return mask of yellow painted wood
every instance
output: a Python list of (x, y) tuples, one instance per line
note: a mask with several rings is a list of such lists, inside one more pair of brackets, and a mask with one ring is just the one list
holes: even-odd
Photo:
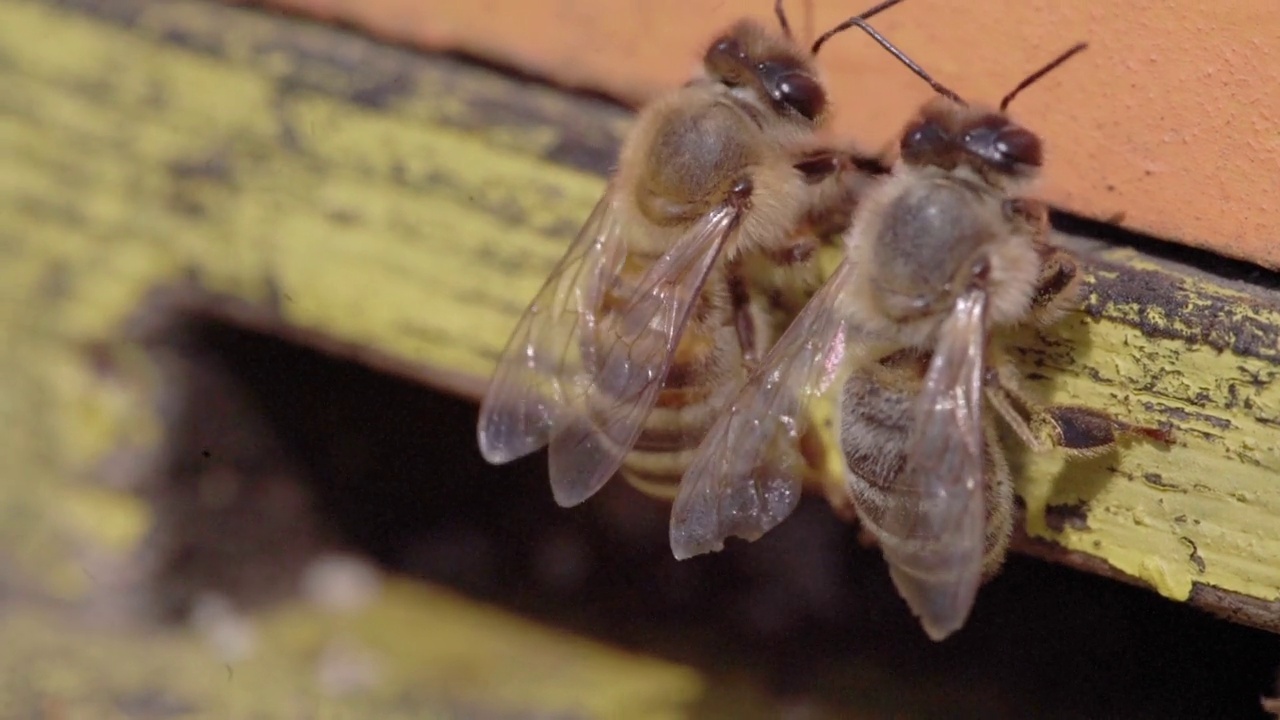
[(176, 633), (159, 634), (128, 626), (112, 628), (89, 622), (68, 626), (66, 616), (43, 608), (23, 607), (0, 615), (0, 635), (6, 639), (0, 659), (0, 716), (80, 720), (128, 720), (151, 717), (181, 717), (205, 720), (240, 718), (374, 718), (390, 720), (431, 720), (464, 717), (535, 717), (537, 712), (613, 718), (682, 718), (703, 689), (698, 675), (687, 668), (574, 639), (443, 591), (402, 582), (391, 582), (372, 606), (352, 615), (333, 615), (300, 603), (286, 604), (249, 622), (246, 636), (253, 650), (242, 658), (222, 658), (202, 636)]
[[(379, 357), (433, 382), (441, 370), (476, 379), (485, 377), (517, 316), (596, 199), (626, 116), (611, 108), (445, 60), (429, 60), (316, 28), (289, 29), (262, 15), (191, 2), (157, 3), (123, 0), (60, 7), (32, 0), (8, 0), (0, 27), (0, 321), (9, 341), (0, 355), (0, 418), (17, 432), (0, 434), (0, 453), (11, 462), (0, 482), (0, 555), (52, 595), (75, 599), (93, 585), (81, 563), (86, 547), (130, 547), (146, 528), (147, 516), (129, 501), (79, 480), (116, 448), (155, 441), (154, 421), (124, 380), (100, 375), (85, 348), (115, 338), (152, 288), (194, 275), (211, 290), (258, 302), (290, 323), (376, 351)], [(1243, 605), (1236, 620), (1280, 630), (1280, 385), (1276, 384), (1280, 303), (1275, 291), (1215, 277), (1129, 250), (1098, 250), (1090, 312), (1074, 316), (1050, 337), (1024, 337), (1026, 367), (1051, 398), (1106, 405), (1139, 422), (1173, 421), (1180, 443), (1169, 451), (1138, 445), (1115, 457), (1065, 465), (1059, 457), (1029, 458), (1018, 488), (1027, 505), (1027, 533), (1147, 584), (1168, 597), (1223, 610), (1225, 597)]]
[[(1083, 313), (1068, 319), (1051, 343), (1026, 337), (1027, 359), (1045, 363), (1043, 369), (1026, 366), (1050, 376), (1037, 384), (1056, 399), (1117, 408), (1123, 416), (1147, 422), (1163, 420), (1173, 423), (1178, 441), (1172, 449), (1137, 443), (1116, 456), (1081, 463), (1041, 456), (1030, 463), (1019, 492), (1027, 504), (1028, 532), (1101, 559), (1123, 573), (1147, 583), (1171, 599), (1188, 599), (1196, 585), (1212, 586), (1271, 603), (1259, 609), (1258, 620), (1279, 630), (1280, 522), (1280, 386), (1277, 382), (1277, 294), (1256, 288), (1242, 289), (1146, 260), (1131, 251), (1111, 251), (1094, 272), (1095, 289), (1089, 305), (1102, 316), (1096, 320)], [(1084, 502), (1088, 526), (1052, 533), (1045, 522), (1045, 506)], [(1157, 289), (1155, 296), (1141, 293), (1143, 283)], [(1138, 290), (1133, 300), (1123, 297), (1127, 289)]]
[[(91, 482), (91, 475), (120, 450), (156, 442), (158, 429), (144, 398), (147, 366), (137, 349), (111, 347), (128, 372), (106, 371), (93, 358), (94, 346), (120, 337), (121, 325), (152, 287), (197, 269), (210, 287), (255, 300), (265, 297), (269, 276), (285, 292), (288, 316), (321, 327), (337, 314), (348, 318), (335, 334), (375, 345), (393, 334), (400, 339), (386, 350), (436, 363), (458, 365), (468, 350), (421, 351), (434, 345), (410, 327), (431, 304), (431, 288), (456, 287), (459, 258), (448, 261), (448, 242), (425, 243), (401, 233), (391, 246), (385, 226), (364, 227), (336, 219), (342, 212), (411, 214), (395, 221), (425, 226), (450, 200), (405, 187), (387, 199), (357, 171), (363, 153), (350, 148), (327, 158), (292, 154), (281, 147), (270, 109), (276, 82), (244, 60), (228, 61), (158, 42), (157, 33), (189, 22), (234, 41), (265, 40), (269, 23), (217, 24), (245, 14), (208, 15), (205, 6), (98, 3), (98, 10), (142, 10), (133, 28), (37, 2), (0, 2), (0, 335), (0, 648), (0, 717), (111, 720), (142, 717), (241, 718), (415, 718), (576, 716), (607, 718), (682, 718), (705, 690), (703, 678), (692, 669), (568, 635), (435, 589), (394, 581), (370, 607), (337, 618), (299, 601), (254, 618), (256, 651), (227, 663), (194, 631), (157, 632), (78, 612), (101, 590), (103, 570), (121, 567), (150, 524), (145, 506), (133, 496)], [(303, 124), (339, 126), (350, 139), (369, 127), (371, 143), (414, 141), (425, 158), (470, 146), (473, 164), (487, 160), (483, 143), (458, 132), (459, 142), (421, 132), (422, 119), (358, 110), (342, 100), (304, 94), (293, 107)], [(333, 650), (371, 664), (368, 688), (346, 694), (325, 693), (321, 676)], [(221, 151), (230, 156), (230, 175), (216, 169)], [(299, 291), (328, 284), (330, 294)]]

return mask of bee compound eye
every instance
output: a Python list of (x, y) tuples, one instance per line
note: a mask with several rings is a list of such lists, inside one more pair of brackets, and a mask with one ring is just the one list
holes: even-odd
[(947, 148), (949, 141), (945, 132), (933, 122), (923, 121), (905, 130), (900, 143), (900, 149), (904, 157), (908, 159), (920, 159), (934, 156), (944, 152)]
[(981, 120), (965, 131), (960, 142), (967, 153), (1002, 172), (1018, 174), (1042, 166), (1042, 143), (1035, 134), (1011, 122), (1003, 116), (994, 114)]
[(780, 76), (777, 81), (776, 91), (779, 99), (788, 106), (807, 119), (812, 120), (819, 116), (825, 108), (826, 102), (825, 91), (817, 81), (806, 75), (799, 73), (789, 73)]
[(737, 85), (744, 73), (743, 60), (743, 50), (739, 41), (732, 37), (724, 37), (719, 40), (708, 49), (704, 58), (704, 66), (711, 75), (723, 82), (730, 85)]
[(1022, 128), (1016, 127), (1008, 127), (998, 132), (993, 143), (996, 154), (1006, 162), (1012, 164), (1036, 167), (1040, 166), (1042, 162), (1042, 148), (1040, 140), (1032, 133)]

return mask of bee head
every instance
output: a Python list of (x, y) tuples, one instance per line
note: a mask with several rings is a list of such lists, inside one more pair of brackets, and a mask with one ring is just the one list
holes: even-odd
[(971, 168), (978, 176), (1002, 187), (1032, 180), (1037, 176), (1043, 162), (1043, 146), (1038, 136), (1016, 123), (1003, 112), (959, 104), (950, 98), (939, 96), (927, 103), (917, 117), (904, 130), (900, 143), (901, 160), (908, 165), (936, 167), (950, 172), (963, 165)]
[(1087, 43), (1078, 43), (1024, 79), (1003, 98), (997, 111), (971, 105), (955, 92), (940, 83), (889, 41), (864, 23), (856, 24), (914, 73), (929, 84), (937, 94), (905, 129), (900, 140), (901, 159), (905, 164), (920, 167), (936, 167), (945, 171), (966, 167), (988, 182), (1004, 189), (1037, 176), (1043, 161), (1042, 142), (1035, 134), (1012, 121), (1006, 113), (1009, 104), (1022, 91), (1075, 55), (1087, 48)]
[(828, 108), (828, 96), (820, 80), (814, 59), (822, 46), (833, 37), (852, 27), (868, 28), (864, 21), (903, 0), (884, 0), (870, 9), (840, 24), (818, 37), (809, 49), (802, 48), (794, 38), (781, 0), (775, 0), (774, 8), (780, 29), (773, 31), (750, 19), (741, 20), (710, 45), (703, 58), (704, 69), (709, 77), (734, 93), (781, 118), (812, 126), (821, 125)]
[(811, 57), (785, 34), (768, 30), (748, 18), (739, 22), (710, 46), (704, 56), (703, 63), (708, 76), (739, 96), (746, 95), (747, 99), (783, 118), (814, 126), (821, 122), (828, 106), (828, 99)]

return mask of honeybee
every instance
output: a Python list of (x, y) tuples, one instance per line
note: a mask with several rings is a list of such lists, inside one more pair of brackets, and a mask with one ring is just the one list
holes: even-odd
[[(780, 33), (745, 18), (730, 28), (705, 50), (702, 75), (642, 109), (621, 150), (617, 168), (602, 198), (517, 325), (502, 354), (481, 408), (477, 436), (482, 455), (493, 465), (507, 462), (548, 446), (551, 487), (557, 503), (568, 508), (587, 500), (618, 471), (643, 493), (671, 500), (685, 465), (720, 408), (779, 333), (778, 315), (793, 316), (821, 282), (815, 256), (820, 238), (842, 234), (866, 179), (847, 153), (822, 146), (816, 134), (828, 115), (828, 101), (813, 60), (823, 43), (853, 23), (848, 21), (819, 37), (807, 51), (794, 40), (780, 0), (776, 2)], [(862, 21), (902, 1), (887, 0), (854, 19)]]
[(1029, 322), (1046, 327), (1061, 318), (1080, 297), (1076, 260), (1050, 242), (1047, 206), (1020, 195), (1042, 167), (1042, 140), (1005, 114), (1019, 92), (1086, 47), (1080, 43), (1022, 81), (995, 109), (971, 105), (933, 79), (865, 23), (857, 23), (937, 91), (900, 136), (900, 156), (887, 179), (864, 196), (846, 238), (846, 258), (780, 338), (707, 435), (682, 482), (671, 518), (670, 542), (677, 559), (720, 549), (730, 535), (754, 541), (786, 517), (799, 501), (803, 461), (785, 444), (805, 435), (817, 400), (834, 403), (841, 421), (837, 433), (847, 465), (847, 495), (864, 529), (880, 543), (896, 587), (932, 639), (941, 640), (965, 624), (980, 584), (1001, 567), (1013, 527), (1013, 492), (1009, 469), (996, 435), (998, 416), (1034, 451), (1057, 447), (1077, 455), (1101, 454), (1126, 435), (1168, 440), (1166, 431), (1126, 423), (1099, 409), (1039, 403), (1026, 392), (1004, 348), (1007, 331)]

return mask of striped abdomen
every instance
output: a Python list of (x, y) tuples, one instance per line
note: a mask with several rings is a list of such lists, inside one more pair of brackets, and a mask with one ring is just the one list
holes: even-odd
[[(930, 356), (902, 352), (883, 359), (879, 364), (854, 372), (846, 381), (841, 402), (841, 445), (848, 467), (847, 481), (864, 528), (875, 536), (881, 545), (897, 545), (907, 550), (908, 538), (888, 536), (880, 527), (888, 514), (909, 512), (903, 504), (920, 502), (919, 498), (904, 495), (897, 481), (907, 463), (905, 453), (914, 420), (914, 406)], [(1004, 492), (1009, 483), (1008, 468), (998, 441), (993, 417), (989, 412), (984, 414), (986, 476), (983, 490), (987, 495), (987, 538), (983, 565), (999, 564), (1010, 529), (1008, 514), (998, 514), (1000, 500), (991, 495)], [(913, 552), (929, 552), (928, 548), (918, 547)]]
[[(673, 499), (679, 482), (709, 428), (745, 376), (743, 353), (728, 306), (725, 273), (722, 265), (714, 268), (694, 308), (693, 315), (680, 337), (655, 404), (643, 424), (642, 432), (624, 459), (620, 474), (636, 488), (653, 497)], [(598, 318), (597, 349), (616, 339), (617, 313), (633, 295), (641, 277), (657, 256), (634, 250), (604, 295)], [(601, 428), (612, 414), (630, 410), (605, 387), (597, 383), (591, 388), (587, 410), (592, 424)]]

